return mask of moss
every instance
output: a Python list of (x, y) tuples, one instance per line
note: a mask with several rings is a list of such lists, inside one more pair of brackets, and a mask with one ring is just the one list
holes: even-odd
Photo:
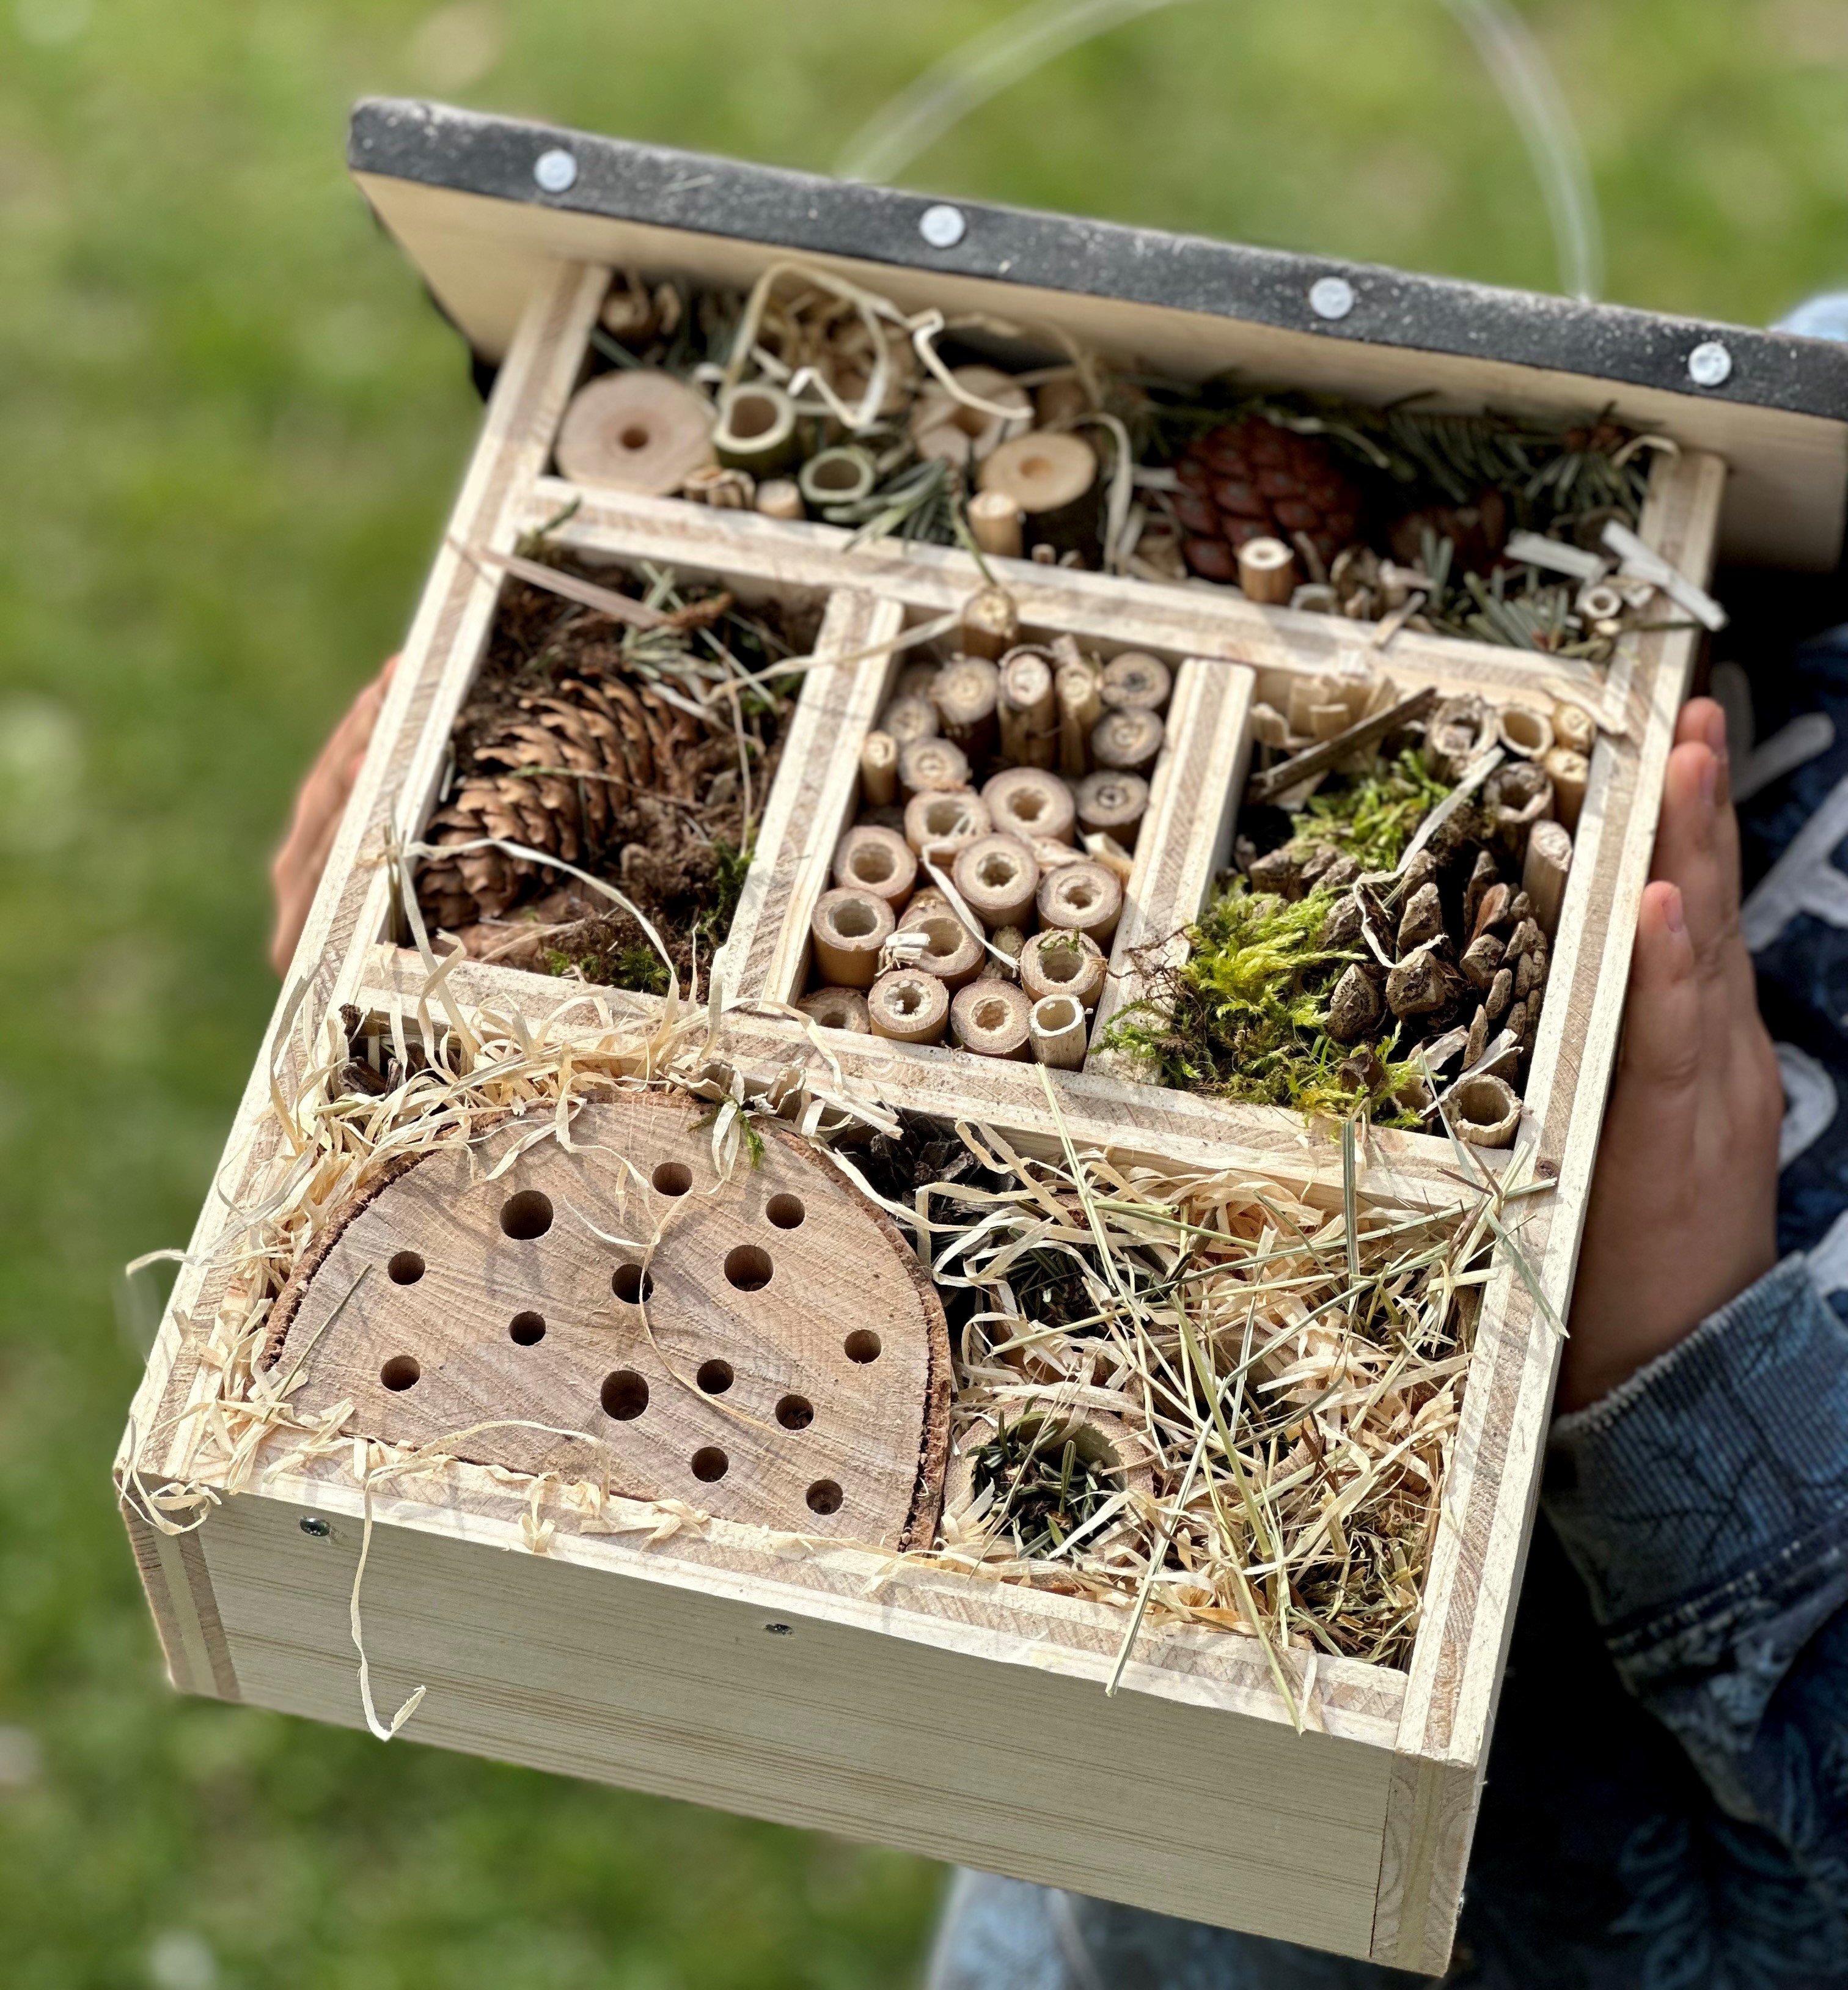
[(1449, 787), (1431, 775), (1421, 752), (1409, 749), (1384, 769), (1312, 796), (1304, 809), (1291, 846), (1304, 852), (1330, 844), (1354, 859), (1364, 871), (1388, 871), (1395, 867), (1419, 823), (1449, 793)]

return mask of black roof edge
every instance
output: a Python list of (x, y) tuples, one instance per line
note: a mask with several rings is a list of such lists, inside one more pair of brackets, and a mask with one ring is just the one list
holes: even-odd
[[(923, 214), (944, 199), (403, 99), (367, 98), (354, 107), (347, 155), (351, 169), (506, 201), (851, 257), (919, 270), (939, 270), (1042, 289), (1106, 297), (1248, 321), (1318, 337), (1495, 360), (1710, 399), (1848, 422), (1848, 347), (1830, 341), (1426, 276), (1388, 268), (954, 198), (966, 226), (954, 246), (933, 248), (919, 230)], [(1350, 314), (1331, 322), (1310, 307), (1311, 286), (1327, 277), (1344, 278), (1354, 294)], [(1725, 347), (1731, 370), (1719, 385), (1697, 386), (1689, 373), (1690, 354), (1710, 341)], [(576, 177), (561, 192), (544, 192), (534, 175), (540, 155), (558, 150), (571, 155)]]

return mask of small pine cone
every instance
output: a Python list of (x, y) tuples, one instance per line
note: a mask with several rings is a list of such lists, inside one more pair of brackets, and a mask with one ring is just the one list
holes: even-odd
[(1181, 488), (1173, 501), (1174, 515), (1184, 538), (1184, 551), (1189, 566), (1204, 578), (1228, 582), (1237, 579), (1236, 549), (1252, 538), (1275, 536), (1289, 545), (1299, 531), (1309, 538), (1327, 564), (1357, 536), (1364, 502), (1325, 441), (1279, 426), (1258, 414), (1216, 430), (1190, 444), (1175, 467)]
[(1445, 933), (1442, 902), (1439, 888), (1433, 881), (1420, 885), (1408, 898), (1401, 920), (1398, 936), (1398, 951), (1402, 956)]
[(1501, 1018), (1507, 1010), (1513, 998), (1513, 976), (1512, 971), (1503, 967), (1495, 974), (1484, 1005), (1490, 1020), (1493, 1022)]
[(1463, 1054), (1462, 1067), (1466, 1071), (1479, 1061), (1486, 1053), (1490, 1021), (1486, 1007), (1479, 1004), (1469, 1027)]
[(1515, 971), (1514, 993), (1517, 1000), (1524, 1000), (1544, 987), (1546, 977), (1546, 964), (1542, 956), (1530, 953), (1522, 955)]
[(1381, 1020), (1381, 994), (1372, 980), (1357, 963), (1349, 966), (1337, 983), (1330, 998), (1327, 1026), (1328, 1034), (1339, 1043), (1354, 1043), (1372, 1031)]
[(1393, 968), (1387, 980), (1386, 1002), (1394, 1014), (1403, 1019), (1439, 1016), (1450, 1006), (1452, 997), (1449, 982), (1442, 963), (1428, 950), (1415, 953)]
[(1461, 956), (1458, 965), (1466, 978), (1477, 989), (1486, 990), (1491, 986), (1502, 967), (1504, 957), (1502, 943), (1493, 933), (1484, 932), (1472, 942)]

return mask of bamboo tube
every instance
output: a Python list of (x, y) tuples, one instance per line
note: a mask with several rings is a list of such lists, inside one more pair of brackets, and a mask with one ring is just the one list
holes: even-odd
[(1083, 660), (1062, 664), (1055, 674), (1055, 690), (1058, 708), (1060, 730), (1059, 769), (1068, 780), (1082, 777), (1089, 766), (1089, 737), (1102, 715), (1101, 673), (1093, 662)]
[(1068, 844), (1072, 840), (1076, 817), (1075, 802), (1071, 789), (1056, 775), (1038, 767), (1010, 767), (990, 778), (980, 791), (995, 830), (1014, 835), (1031, 846), (1037, 839)]
[(1483, 1075), (1465, 1081), (1452, 1089), (1446, 1102), (1448, 1118), (1459, 1137), (1475, 1146), (1493, 1150), (1512, 1145), (1520, 1117), (1520, 1102), (1507, 1082), (1493, 1075)]
[(1524, 859), (1528, 834), (1534, 823), (1552, 817), (1554, 802), (1552, 786), (1544, 769), (1531, 761), (1516, 760), (1505, 763), (1490, 776), (1483, 789), (1483, 799), (1496, 839), (1514, 856)]
[(692, 470), (712, 460), (713, 409), (701, 394), (664, 371), (637, 368), (608, 373), (593, 380), (574, 396), (559, 428), (555, 452), (560, 473), (571, 481), (614, 487), (660, 496), (678, 493)]
[(972, 535), (983, 553), (992, 557), (1018, 559), (1024, 551), (1023, 515), (1017, 503), (1004, 491), (979, 491), (969, 500), (968, 514)]
[(1087, 861), (1062, 867), (1041, 878), (1037, 894), (1037, 905), (1043, 927), (1080, 931), (1105, 949), (1115, 932), (1123, 911), (1123, 885), (1106, 866)]
[(866, 999), (858, 990), (841, 987), (822, 987), (799, 998), (794, 1006), (822, 1027), (842, 1029), (860, 1034), (870, 1034), (871, 1026)]
[(893, 805), (897, 797), (898, 743), (888, 732), (876, 730), (869, 732), (863, 741), (860, 761), (861, 802), (865, 807), (881, 807)]
[(1039, 880), (1039, 868), (1029, 848), (1014, 837), (992, 834), (972, 843), (957, 855), (952, 874), (956, 888), (971, 911), (989, 928), (1009, 925), (1025, 926), (1034, 908)]
[(1554, 706), (1551, 718), (1556, 745), (1573, 750), (1588, 758), (1595, 742), (1597, 727), (1592, 715), (1583, 708), (1569, 701), (1561, 701)]
[(946, 905), (920, 915), (909, 913), (900, 930), (922, 936), (926, 949), (911, 964), (938, 979), (953, 992), (976, 980), (987, 953), (979, 939)]
[(1295, 555), (1292, 548), (1279, 539), (1267, 535), (1249, 539), (1236, 550), (1240, 587), (1249, 599), (1267, 605), (1288, 605), (1297, 583)]
[(974, 758), (984, 758), (994, 749), (997, 729), (997, 710), (1000, 694), (1000, 674), (995, 664), (983, 658), (960, 655), (942, 667), (932, 682), (930, 695), (938, 716), (940, 732)]
[(1473, 694), (1461, 694), (1444, 699), (1432, 714), (1427, 725), (1425, 756), (1433, 773), (1441, 779), (1457, 780), (1476, 759), (1496, 742), (1496, 721), (1486, 701)]
[(1167, 666), (1157, 658), (1143, 653), (1123, 652), (1103, 667), (1100, 690), (1102, 703), (1106, 708), (1160, 711), (1167, 705), (1172, 687), (1172, 674)]
[(760, 514), (785, 521), (800, 521), (806, 517), (806, 510), (799, 483), (789, 478), (773, 478), (759, 484), (754, 507)]
[(898, 776), (901, 791), (907, 800), (922, 792), (966, 789), (970, 783), (968, 758), (956, 743), (946, 739), (921, 739), (901, 747)]
[(1082, 1067), (1089, 1041), (1085, 1014), (1079, 1003), (1068, 993), (1045, 997), (1034, 1004), (1029, 1014), (1029, 1041), (1035, 1059), (1054, 1068), (1076, 1069)]
[(960, 635), (963, 650), (968, 656), (993, 661), (1000, 657), (1018, 640), (1018, 615), (1014, 598), (1003, 589), (990, 586), (979, 589), (964, 606)]
[(1051, 667), (1043, 656), (1032, 650), (1016, 650), (1004, 659), (1000, 667), (998, 707), (1002, 758), (1019, 766), (1050, 769), (1058, 757), (1058, 728)]
[(1085, 440), (1072, 433), (1037, 430), (997, 446), (981, 464), (977, 479), (982, 491), (1004, 494), (1014, 501), (1024, 516), (1024, 537), (1031, 543), (1051, 545), (1058, 554), (1075, 551), (1088, 564), (1096, 565), (1100, 555), (1100, 508), (1096, 487), (1099, 462)]
[(1096, 1007), (1103, 990), (1107, 965), (1101, 948), (1086, 935), (1068, 929), (1049, 929), (1029, 936), (1021, 949), (1017, 964), (1021, 987), (1034, 1001), (1058, 994), (1070, 994), (1088, 1011)]
[(1022, 989), (1006, 982), (980, 980), (959, 991), (951, 1006), (952, 1029), (960, 1046), (977, 1054), (1021, 1060), (1028, 1058), (1031, 1005)]
[(913, 694), (895, 697), (887, 705), (879, 722), (880, 729), (892, 735), (900, 750), (917, 740), (936, 737), (940, 726), (936, 705), (929, 698)]
[(979, 838), (990, 834), (994, 825), (986, 804), (970, 790), (926, 791), (915, 796), (905, 804), (904, 835), (909, 845), (920, 855), (928, 855), (940, 867), (953, 863), (956, 855)]
[(896, 912), (909, 898), (915, 886), (918, 870), (918, 859), (904, 837), (890, 830), (863, 824), (848, 830), (837, 846), (831, 871), (835, 885), (841, 888), (857, 888), (885, 901)]
[(1554, 788), (1555, 816), (1568, 830), (1575, 834), (1588, 781), (1589, 764), (1583, 752), (1564, 745), (1556, 745), (1544, 758), (1541, 764)]
[(871, 1034), (889, 1040), (915, 1044), (933, 1044), (941, 1041), (947, 1025), (950, 1003), (949, 992), (942, 979), (914, 967), (902, 967), (888, 972), (875, 982), (866, 999)]
[(1529, 706), (1514, 702), (1503, 707), (1497, 716), (1497, 738), (1507, 752), (1517, 757), (1543, 761), (1555, 744), (1552, 723), (1547, 715)]
[(1150, 786), (1145, 778), (1133, 773), (1101, 770), (1079, 782), (1074, 797), (1079, 830), (1087, 835), (1100, 833), (1123, 836), (1134, 830), (1147, 810)]
[(1153, 765), (1165, 740), (1163, 721), (1156, 713), (1134, 709), (1107, 711), (1092, 731), (1090, 742), (1091, 758), (1098, 767), (1114, 771), (1145, 773)]
[(831, 506), (856, 503), (867, 498), (878, 484), (878, 467), (870, 452), (859, 445), (845, 444), (820, 451), (802, 465), (797, 477), (799, 492), (807, 504), (818, 510)]
[(811, 933), (817, 970), (821, 979), (831, 986), (861, 989), (869, 988), (876, 977), (880, 952), (895, 928), (892, 909), (884, 900), (858, 888), (833, 889), (820, 895), (811, 919)]
[(932, 687), (942, 666), (939, 662), (915, 661), (904, 664), (900, 670), (893, 694), (894, 697), (917, 697), (929, 700)]
[(1533, 903), (1534, 919), (1549, 938), (1556, 934), (1572, 856), (1571, 834), (1557, 821), (1537, 821), (1530, 830), (1521, 885)]
[[(1011, 980), (1017, 980), (1019, 956), (1027, 937), (1021, 928), (1010, 925), (997, 928), (990, 937), (990, 948), (978, 978), (1000, 978)], [(997, 950), (1007, 957), (1005, 964), (995, 958)]]
[(800, 454), (796, 410), (788, 394), (769, 381), (755, 381), (738, 385), (725, 393), (719, 402), (717, 422), (712, 433), (712, 447), (721, 464), (729, 468), (744, 470), (759, 477), (773, 475), (790, 467)]

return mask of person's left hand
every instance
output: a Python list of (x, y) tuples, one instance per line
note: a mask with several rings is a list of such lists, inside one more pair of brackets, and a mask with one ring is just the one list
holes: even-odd
[(374, 731), (382, 701), (398, 661), (396, 656), (387, 661), (377, 678), (362, 691), (327, 742), (299, 790), (289, 832), (272, 862), (270, 875), (276, 909), (270, 958), (278, 977), (285, 976), (298, 942), (341, 820)]

